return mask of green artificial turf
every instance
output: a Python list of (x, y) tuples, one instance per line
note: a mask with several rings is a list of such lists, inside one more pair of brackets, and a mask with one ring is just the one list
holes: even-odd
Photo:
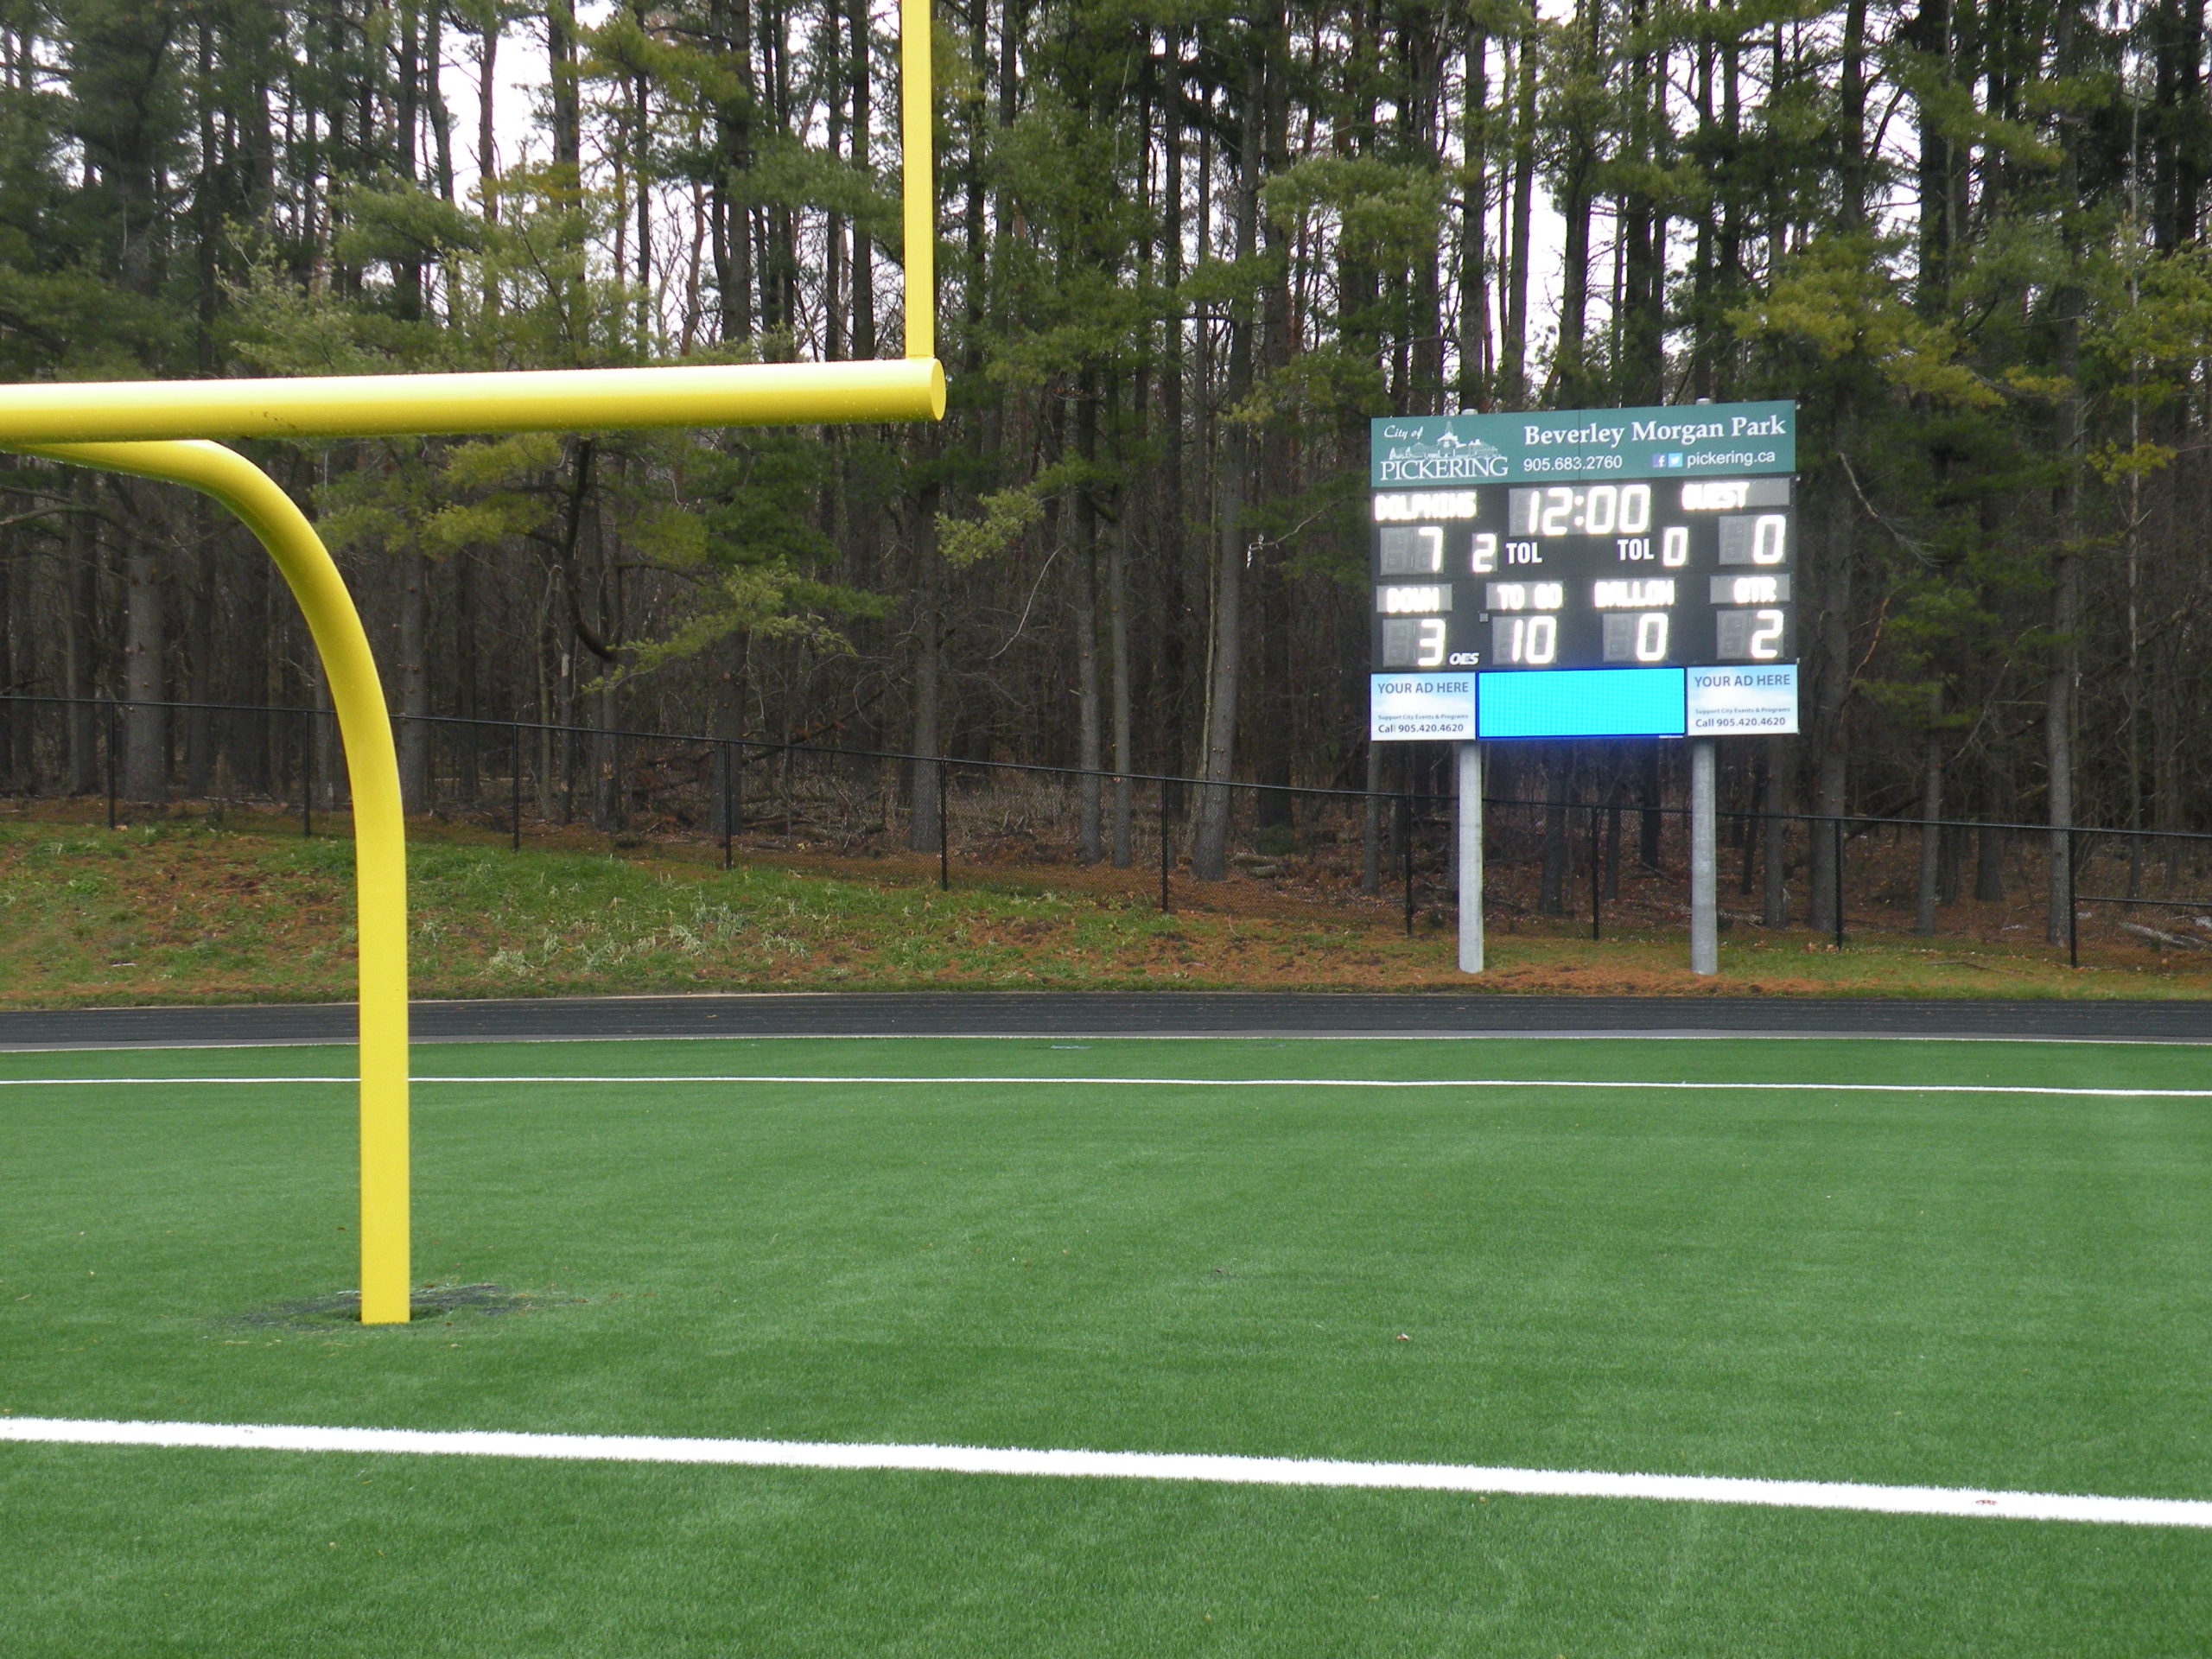
[[(2212, 1497), (2212, 1100), (1477, 1088), (1415, 1091), (1028, 1084), (423, 1084), (416, 1107), (419, 1277), (512, 1289), (527, 1306), (372, 1330), (269, 1312), (351, 1284), (351, 1093), (334, 1085), (0, 1089), (0, 1410), (9, 1414), (1199, 1451)], [(1694, 1505), (1069, 1481), (0, 1445), (0, 1653), (58, 1654), (2177, 1654), (2202, 1652), (2212, 1622), (2212, 1534), (1768, 1511)], [(2197, 1051), (2153, 1047), (1859, 1042), (647, 1042), (424, 1048), (419, 1071), (544, 1077), (673, 1073), (1730, 1079), (2204, 1087)], [(0, 1055), (0, 1077), (334, 1075), (346, 1050)]]

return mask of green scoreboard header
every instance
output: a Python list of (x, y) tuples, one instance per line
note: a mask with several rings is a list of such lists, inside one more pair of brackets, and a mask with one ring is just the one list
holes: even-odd
[(1371, 486), (1377, 489), (1584, 480), (1663, 479), (1677, 475), (1738, 476), (1795, 473), (1796, 413), (1794, 402), (1779, 401), (1613, 410), (1383, 418), (1371, 423)]

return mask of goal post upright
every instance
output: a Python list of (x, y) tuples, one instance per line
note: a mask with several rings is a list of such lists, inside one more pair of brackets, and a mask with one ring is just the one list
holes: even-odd
[[(928, 92), (933, 83), (931, 0), (900, 0), (902, 206), (906, 359), (912, 361), (934, 361), (935, 283), (934, 100)], [(914, 96), (916, 87), (925, 89), (922, 96)]]
[(360, 1318), (365, 1324), (404, 1323), (410, 1313), (409, 1014), (404, 806), (391, 721), (367, 636), (340, 571), (302, 509), (261, 468), (232, 449), (200, 440), (22, 446), (22, 453), (189, 486), (220, 502), (251, 531), (277, 565), (302, 613), (325, 671), (346, 757), (354, 815), (359, 988)]
[(389, 712), (366, 635), (343, 578), (304, 512), (258, 466), (212, 439), (328, 439), (635, 429), (938, 421), (945, 413), (945, 378), (935, 355), (933, 84), (931, 0), (900, 0), (901, 201), (904, 237), (905, 357), (901, 359), (468, 373), (150, 382), (48, 382), (0, 387), (0, 448), (188, 486), (224, 504), (262, 541), (299, 601), (327, 672), (345, 751), (354, 807), (359, 952), (361, 1322), (406, 1324), (410, 1315), (410, 1069), (404, 804)]

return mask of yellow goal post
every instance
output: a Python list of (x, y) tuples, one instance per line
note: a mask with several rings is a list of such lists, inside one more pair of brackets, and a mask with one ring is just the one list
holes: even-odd
[(365, 630), (339, 570), (303, 512), (258, 467), (212, 439), (322, 439), (657, 428), (937, 421), (945, 411), (944, 376), (935, 355), (933, 86), (930, 0), (899, 0), (906, 357), (894, 360), (205, 381), (40, 383), (0, 387), (0, 448), (188, 486), (224, 504), (252, 531), (275, 560), (300, 604), (324, 666), (343, 742), (354, 807), (359, 997), (360, 1318), (365, 1324), (406, 1323), (410, 1316), (410, 1076), (404, 819), (390, 715)]

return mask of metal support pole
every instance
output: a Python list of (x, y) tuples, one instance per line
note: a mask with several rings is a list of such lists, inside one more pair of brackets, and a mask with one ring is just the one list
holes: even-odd
[(2077, 845), (2075, 830), (2070, 826), (2066, 830), (2067, 845), (2067, 876), (2066, 889), (2068, 913), (2068, 937), (2069, 968), (2079, 969), (2078, 935), (2078, 909), (2075, 897), (2077, 869)]
[(1834, 944), (1840, 950), (1844, 947), (1846, 940), (1844, 906), (1844, 858), (1847, 842), (1843, 818), (1840, 816), (1833, 822), (1834, 912)]
[(1694, 739), (1690, 745), (1690, 790), (1689, 856), (1691, 897), (1690, 970), (1699, 976), (1718, 974), (1716, 746), (1713, 739)]
[(511, 725), (511, 850), (519, 852), (521, 845), (520, 817), (522, 803), (522, 735), (519, 721)]
[(105, 776), (107, 826), (111, 831), (118, 826), (118, 704), (111, 697), (107, 704), (105, 759)]
[(1483, 755), (1479, 742), (1467, 741), (1457, 744), (1459, 968), (1463, 974), (1478, 975), (1484, 969), (1483, 830)]
[(937, 761), (937, 804), (939, 823), (939, 861), (940, 891), (949, 891), (949, 806), (947, 792), (947, 761), (941, 756)]

